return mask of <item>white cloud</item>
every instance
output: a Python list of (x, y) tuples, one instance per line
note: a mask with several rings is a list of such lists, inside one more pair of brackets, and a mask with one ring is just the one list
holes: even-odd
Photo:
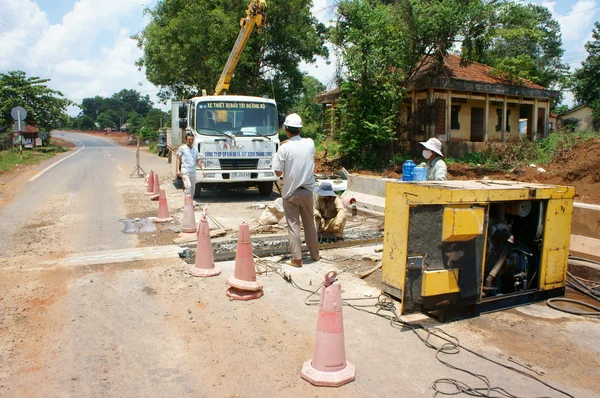
[[(127, 29), (120, 27), (123, 22), (128, 22), (130, 18), (138, 18), (142, 22), (142, 10), (145, 0), (80, 0), (74, 3), (73, 9), (65, 15), (60, 23), (51, 25), (46, 15), (32, 0), (3, 0), (3, 7), (0, 11), (0, 52), (3, 56), (0, 60), (0, 70), (23, 70), (30, 76), (34, 75), (51, 79), (49, 86), (60, 91), (71, 100), (79, 102), (84, 98), (98, 95), (109, 96), (123, 88), (136, 89), (144, 95), (149, 94), (152, 100), (157, 102), (157, 89), (145, 79), (144, 71), (139, 71), (135, 65), (141, 54), (136, 42), (130, 38), (131, 32)], [(107, 43), (99, 48), (98, 42), (102, 42), (106, 34), (117, 36), (114, 43)], [(68, 113), (75, 116), (79, 110), (71, 106)]]
[(555, 11), (556, 2), (552, 2), (544, 5), (549, 9), (560, 24), (561, 28), (563, 42), (572, 41), (579, 41), (582, 37), (586, 35), (594, 21), (597, 10), (590, 10), (598, 5), (597, 4), (596, 0), (578, 0), (571, 8), (568, 12), (563, 15), (559, 14)]

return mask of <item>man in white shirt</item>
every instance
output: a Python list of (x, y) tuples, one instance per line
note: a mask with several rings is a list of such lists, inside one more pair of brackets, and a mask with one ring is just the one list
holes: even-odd
[(282, 194), (284, 211), (287, 223), (291, 249), (291, 265), (298, 267), (302, 266), (300, 230), (300, 218), (304, 229), (304, 237), (312, 259), (317, 261), (320, 257), (318, 248), (317, 233), (314, 218), (314, 205), (313, 192), (315, 183), (314, 174), (314, 158), (315, 148), (312, 139), (299, 137), (302, 126), (302, 118), (296, 114), (289, 114), (283, 124), (288, 140), (282, 143), (273, 160), (273, 169), (278, 177), (283, 175), (283, 189)]
[(177, 176), (183, 180), (184, 186), (184, 191), (185, 195), (190, 195), (194, 197), (196, 181), (196, 164), (198, 164), (204, 173), (203, 167), (201, 162), (201, 158), (196, 147), (194, 147), (194, 136), (192, 132), (187, 132), (185, 136), (186, 143), (180, 146), (177, 152)]

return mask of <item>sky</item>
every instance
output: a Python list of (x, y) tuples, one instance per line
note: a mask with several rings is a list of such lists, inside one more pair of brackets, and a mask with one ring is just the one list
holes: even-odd
[[(135, 63), (141, 56), (141, 51), (131, 36), (141, 30), (149, 20), (143, 11), (145, 7), (153, 7), (158, 0), (0, 0), (0, 73), (15, 70), (24, 70), (28, 75), (51, 79), (48, 85), (52, 88), (60, 91), (68, 98), (77, 103), (86, 98), (98, 95), (108, 97), (124, 88), (137, 90), (144, 95), (148, 94), (154, 102), (158, 104), (157, 88), (146, 80), (143, 70), (139, 70)], [(573, 69), (578, 68), (586, 56), (584, 44), (591, 39), (591, 31), (600, 14), (600, 0), (525, 0), (525, 2), (541, 4), (549, 9), (561, 25), (565, 61)], [(336, 60), (330, 47), (330, 59), (318, 58), (316, 64), (301, 64), (301, 70), (319, 79), (329, 89), (333, 89)], [(329, 24), (335, 13), (335, 0), (313, 0), (313, 13), (322, 22)], [(71, 107), (68, 113), (74, 116), (79, 112), (79, 108)], [(566, 103), (572, 104), (572, 96), (567, 94)], [(165, 109), (168, 105), (159, 105)]]

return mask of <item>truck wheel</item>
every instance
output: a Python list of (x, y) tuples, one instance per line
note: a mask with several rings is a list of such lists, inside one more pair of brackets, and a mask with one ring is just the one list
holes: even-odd
[(194, 193), (194, 198), (201, 198), (202, 194), (202, 187), (201, 183), (196, 183)]
[(270, 181), (268, 182), (264, 182), (258, 183), (259, 194), (262, 196), (269, 196), (272, 194), (273, 190), (273, 183), (274, 182)]

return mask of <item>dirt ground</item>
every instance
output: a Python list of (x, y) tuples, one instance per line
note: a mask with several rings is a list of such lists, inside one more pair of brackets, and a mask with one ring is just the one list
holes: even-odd
[[(313, 356), (317, 309), (309, 292), (317, 289), (326, 271), (338, 270), (344, 298), (374, 312), (381, 285), (380, 269), (364, 280), (356, 276), (375, 264), (364, 256), (376, 256), (373, 246), (323, 251), (321, 260), (299, 269), (281, 266), (304, 291), (293, 287), (274, 272), (257, 275), (264, 285), (265, 297), (249, 302), (230, 301), (225, 295), (227, 277), (233, 275), (234, 261), (215, 264), (223, 273), (213, 279), (192, 278), (188, 271), (191, 266), (175, 256), (149, 260), (69, 264), (68, 256), (89, 256), (88, 251), (79, 252), (70, 237), (79, 233), (71, 228), (82, 214), (73, 210), (73, 198), (68, 194), (52, 194), (16, 233), (15, 245), (0, 256), (0, 397), (27, 396), (169, 396), (220, 397), (338, 397), (433, 396), (431, 385), (437, 378), (450, 377), (478, 386), (477, 381), (436, 361), (435, 351), (427, 348), (409, 331), (390, 327), (390, 321), (344, 306), (344, 322), (347, 359), (357, 366), (357, 381), (337, 389), (317, 388), (299, 378), (302, 363)], [(421, 314), (406, 319), (437, 327), (459, 337), (462, 344), (510, 366), (509, 358), (545, 374), (542, 379), (579, 397), (595, 397), (600, 389), (600, 344), (600, 321), (556, 312), (542, 303), (443, 325)], [(196, 220), (205, 204), (216, 222), (229, 231), (230, 239), (243, 219), (255, 228), (263, 206), (277, 197), (260, 197), (256, 189), (206, 192), (196, 203)], [(537, 383), (463, 352), (448, 359), (452, 363), (486, 375), (492, 383), (522, 396), (560, 396)], [(121, 233), (116, 239), (133, 239), (131, 250), (171, 245), (181, 226), (183, 193), (169, 184), (167, 174), (158, 169), (165, 178), (163, 182), (173, 222), (157, 226), (155, 231), (132, 235)], [(110, 185), (126, 218), (149, 218), (157, 216), (157, 204), (144, 195), (144, 180), (129, 177), (130, 163)], [(382, 220), (368, 219), (349, 223), (347, 228), (376, 227)]]
[[(508, 180), (570, 186), (575, 187), (575, 201), (594, 204), (600, 204), (600, 139), (595, 139), (575, 146), (555, 162), (550, 164), (520, 167), (509, 173), (505, 171), (492, 171), (479, 167), (472, 167), (463, 163), (451, 164), (448, 168), (448, 179), (466, 180), (479, 179), (485, 177), (495, 180)], [(368, 175), (379, 176), (389, 178), (401, 178), (401, 164), (394, 168), (377, 172), (361, 170), (353, 170), (350, 172)], [(331, 168), (325, 163), (318, 159), (316, 168), (325, 173), (331, 172)], [(539, 167), (544, 168), (544, 172), (537, 171)]]

